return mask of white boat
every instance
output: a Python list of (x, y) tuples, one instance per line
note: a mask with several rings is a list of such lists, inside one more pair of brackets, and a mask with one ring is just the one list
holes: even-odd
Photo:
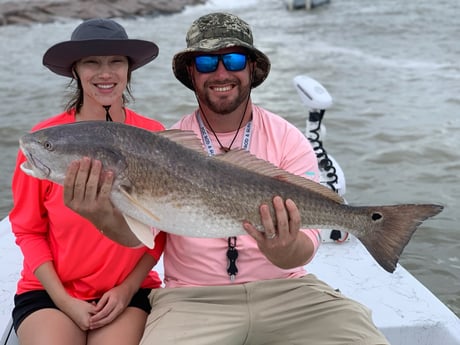
[(317, 7), (330, 3), (330, 0), (286, 0), (286, 5), (288, 9), (292, 11), (293, 10), (301, 9), (310, 10)]
[[(460, 319), (421, 283), (399, 264), (394, 273), (388, 273), (378, 265), (356, 238), (346, 233), (330, 229), (322, 231), (322, 244), (314, 260), (308, 265), (307, 270), (351, 298), (360, 302), (372, 310), (374, 322), (387, 338), (392, 345), (460, 345)], [(345, 178), (339, 165), (323, 148), (321, 138), (324, 134), (324, 127), (320, 124), (326, 109), (332, 105), (332, 99), (326, 89), (316, 81), (306, 76), (297, 76), (294, 80), (294, 85), (303, 103), (309, 110), (306, 129), (306, 135), (313, 144), (322, 172), (321, 183), (329, 186), (343, 196), (346, 188)], [(4, 330), (0, 345), (17, 345), (18, 341), (11, 324), (11, 311), (13, 304), (13, 297), (22, 263), (22, 255), (15, 244), (8, 218), (4, 218), (0, 223), (0, 300), (2, 309), (0, 311), (0, 327)], [(156, 269), (162, 274), (162, 263)]]

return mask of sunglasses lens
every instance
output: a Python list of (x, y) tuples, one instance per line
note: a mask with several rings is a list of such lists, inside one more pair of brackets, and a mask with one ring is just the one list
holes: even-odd
[(225, 67), (229, 71), (240, 71), (244, 69), (246, 65), (247, 58), (245, 54), (237, 53), (228, 53), (230, 54), (216, 55), (202, 55), (194, 57), (196, 69), (201, 73), (209, 73), (213, 72), (217, 69), (218, 63), (221, 58)]
[(238, 53), (228, 53), (230, 54), (226, 54), (222, 55), (222, 59), (225, 67), (228, 71), (239, 71), (243, 70), (246, 66), (246, 55)]
[(209, 73), (215, 71), (217, 68), (219, 57), (218, 55), (202, 55), (200, 56), (196, 56), (195, 59), (195, 65), (197, 70), (201, 73)]

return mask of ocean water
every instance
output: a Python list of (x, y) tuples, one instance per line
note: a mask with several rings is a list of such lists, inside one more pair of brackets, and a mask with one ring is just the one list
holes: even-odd
[[(327, 129), (325, 144), (327, 151), (340, 163), (347, 180), (347, 199), (349, 203), (359, 205), (421, 202), (442, 204), (446, 208), (440, 215), (424, 223), (416, 233), (402, 255), (401, 263), (455, 312), (460, 316), (460, 231), (459, 227), (460, 189), (459, 179), (460, 165), (460, 47), (458, 43), (460, 3), (456, 0), (408, 0), (403, 2), (395, 0), (331, 0), (330, 4), (310, 12), (300, 10), (289, 13), (282, 0), (216, 0), (201, 6), (187, 8), (184, 12), (170, 16), (121, 19), (130, 37), (154, 40), (160, 46), (160, 55), (156, 60), (133, 74), (133, 91), (135, 100), (130, 107), (170, 126), (183, 114), (192, 111), (195, 106), (194, 95), (174, 78), (171, 68), (171, 57), (185, 46), (185, 33), (193, 20), (210, 11), (222, 10), (235, 13), (250, 23), (253, 29), (256, 46), (271, 58), (272, 69), (267, 81), (254, 90), (252, 96), (255, 102), (283, 116), (303, 130), (308, 111), (301, 103), (291, 80), (298, 75), (308, 75), (323, 84), (332, 96), (335, 103), (326, 112), (324, 123)], [(0, 162), (0, 217), (6, 216), (11, 208), (10, 184), (20, 135), (37, 122), (61, 111), (65, 102), (67, 80), (48, 71), (41, 63), (43, 53), (52, 44), (68, 39), (78, 20), (69, 20), (55, 23), (0, 27), (0, 101)]]

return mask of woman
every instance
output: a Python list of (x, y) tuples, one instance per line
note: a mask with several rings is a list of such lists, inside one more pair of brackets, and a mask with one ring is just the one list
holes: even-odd
[[(112, 241), (118, 232), (105, 228), (97, 229), (87, 220), (76, 214), (64, 205), (62, 186), (25, 175), (19, 167), (27, 159), (19, 152), (12, 183), (14, 206), (9, 216), (16, 241), (24, 254), (24, 265), (17, 287), (13, 317), (14, 326), (21, 344), (138, 344), (142, 336), (150, 305), (147, 297), (151, 289), (160, 287), (161, 281), (157, 273), (151, 270), (161, 255), (164, 244), (164, 237), (157, 239), (153, 250), (143, 247), (130, 248)], [(72, 78), (71, 85), (76, 83), (76, 90), (65, 111), (34, 126), (32, 130), (78, 121), (99, 120), (115, 121), (156, 131), (165, 128), (158, 122), (140, 115), (125, 107), (130, 93), (130, 77), (132, 71), (152, 61), (158, 55), (158, 48), (153, 42), (129, 39), (123, 27), (114, 21), (105, 19), (92, 19), (83, 22), (73, 32), (70, 40), (56, 44), (47, 50), (43, 58), (43, 64), (56, 74)], [(125, 234), (124, 244), (139, 243), (129, 234)], [(90, 168), (90, 159), (79, 161), (80, 168)], [(68, 196), (76, 202), (83, 196), (76, 194)], [(118, 218), (122, 214), (112, 214)]]

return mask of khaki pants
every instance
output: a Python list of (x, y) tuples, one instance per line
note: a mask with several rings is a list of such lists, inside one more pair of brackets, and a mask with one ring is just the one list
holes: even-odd
[(153, 289), (150, 295), (152, 311), (148, 318), (144, 335), (141, 345), (169, 344), (190, 345), (262, 345), (277, 344), (346, 345), (350, 344), (369, 345), (381, 345), (389, 343), (372, 322), (370, 312), (366, 307), (345, 297), (311, 274), (302, 278), (261, 281), (235, 285), (221, 286)]

